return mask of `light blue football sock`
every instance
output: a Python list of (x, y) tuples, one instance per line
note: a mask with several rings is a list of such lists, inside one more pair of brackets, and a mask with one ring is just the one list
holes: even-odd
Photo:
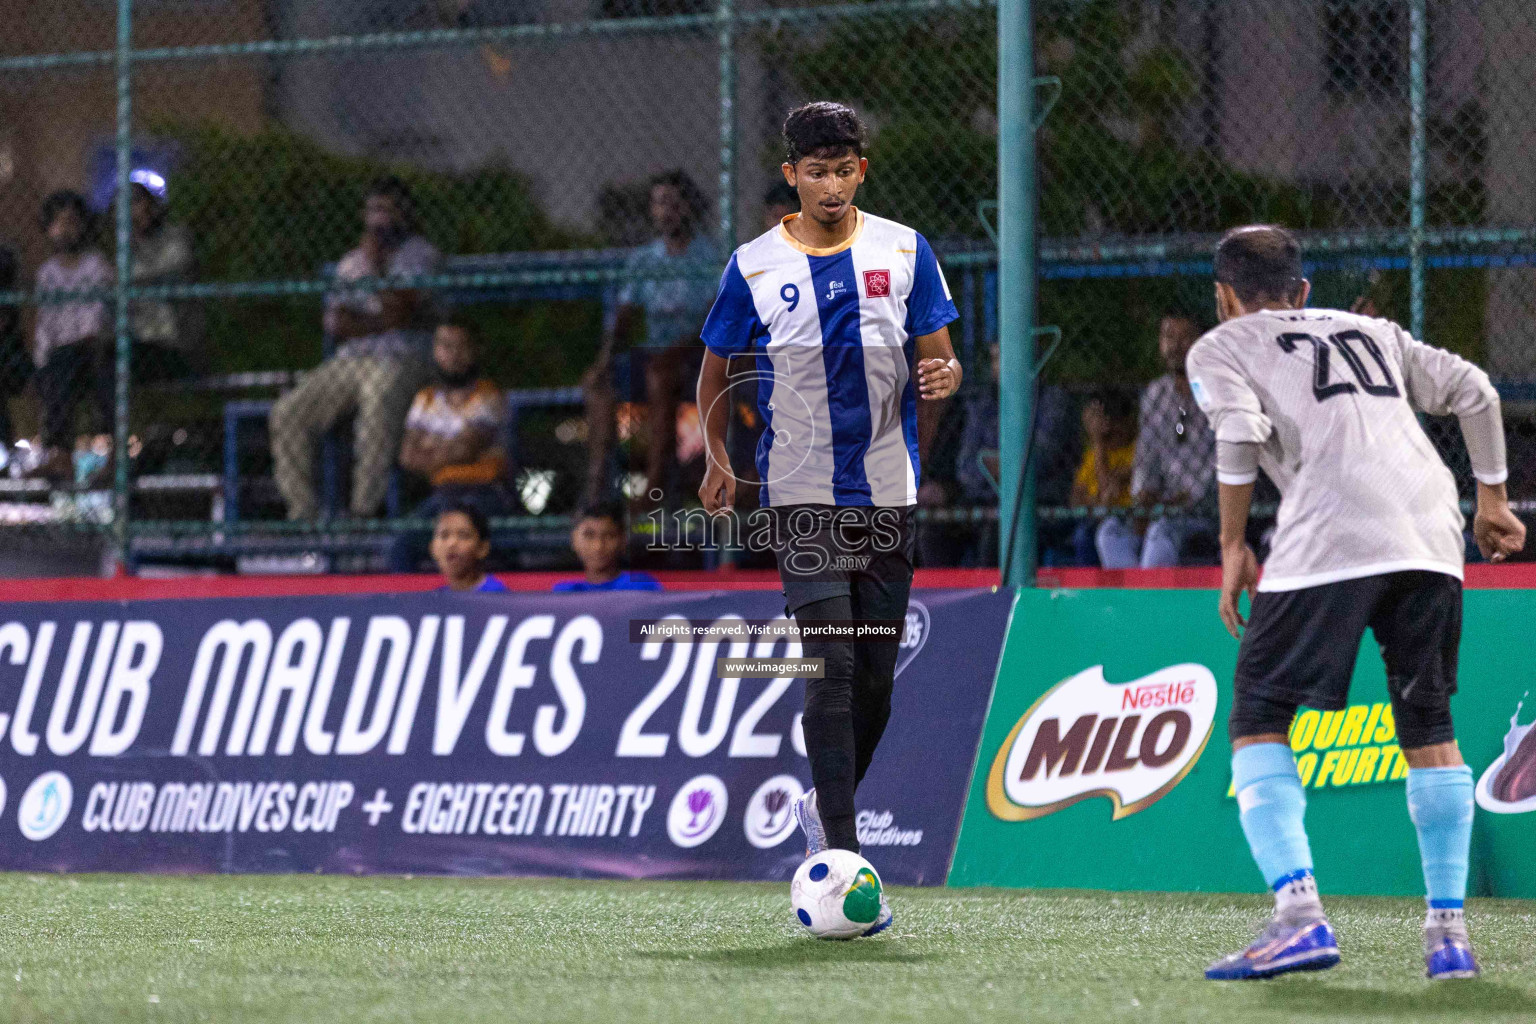
[(1409, 769), (1406, 788), (1409, 813), (1417, 832), (1429, 906), (1433, 909), (1460, 908), (1463, 904), (1467, 885), (1470, 838), (1474, 813), (1474, 782), (1470, 766)]
[(1291, 749), (1283, 743), (1260, 743), (1246, 746), (1236, 751), (1232, 758), (1233, 781), (1240, 810), (1241, 823), (1253, 856), (1268, 885), (1275, 891), (1299, 875), (1311, 876), (1313, 862), (1303, 820), (1306, 801)]

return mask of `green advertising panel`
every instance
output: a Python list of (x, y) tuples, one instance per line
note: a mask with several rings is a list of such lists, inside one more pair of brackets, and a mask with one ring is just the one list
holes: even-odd
[[(1214, 591), (1023, 590), (1015, 607), (950, 876), (950, 884), (1240, 892), (1263, 887), (1243, 837), (1231, 789), (1226, 720), (1237, 647), (1217, 618)], [(1380, 656), (1367, 633), (1347, 709), (1337, 712), (1302, 711), (1292, 729), (1291, 742), (1308, 798), (1307, 822), (1320, 883), (1329, 893), (1410, 895), (1422, 893), (1421, 868), (1405, 799), (1406, 764), (1398, 747)], [(1522, 746), (1511, 722), (1529, 684), (1526, 668), (1536, 657), (1536, 591), (1468, 591), (1456, 720), (1462, 749), (1479, 782), (1471, 884), (1472, 894), (1536, 897), (1536, 734)]]

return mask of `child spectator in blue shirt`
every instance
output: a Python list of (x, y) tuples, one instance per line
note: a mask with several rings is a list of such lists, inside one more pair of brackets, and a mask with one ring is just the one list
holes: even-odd
[(551, 588), (556, 592), (568, 592), (610, 590), (663, 590), (661, 583), (648, 573), (621, 570), (619, 566), (625, 540), (622, 510), (615, 504), (601, 504), (583, 508), (572, 531), (571, 544), (585, 571), (584, 579), (558, 582)]
[(439, 590), (461, 592), (506, 592), (508, 587), (485, 572), (484, 565), (491, 551), (489, 523), (484, 514), (471, 504), (453, 504), (438, 513), (430, 546), (431, 556), (445, 578), (446, 584)]

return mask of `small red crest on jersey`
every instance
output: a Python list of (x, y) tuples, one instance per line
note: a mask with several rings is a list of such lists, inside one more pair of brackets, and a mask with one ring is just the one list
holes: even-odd
[(871, 298), (888, 297), (890, 293), (890, 272), (886, 270), (870, 270), (864, 272), (864, 277), (866, 297)]

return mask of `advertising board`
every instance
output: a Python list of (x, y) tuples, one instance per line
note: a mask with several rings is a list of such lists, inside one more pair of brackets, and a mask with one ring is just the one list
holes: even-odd
[[(951, 877), (951, 884), (1191, 891), (1250, 891), (1263, 886), (1243, 837), (1231, 788), (1230, 751), (1226, 728), (1237, 646), (1215, 615), (1216, 595), (1208, 590), (1028, 590), (1021, 592), (1001, 665)], [(1380, 655), (1367, 633), (1346, 710), (1301, 710), (1289, 737), (1308, 798), (1306, 819), (1320, 884), (1327, 892), (1418, 895), (1423, 884), (1415, 833), (1406, 812), (1406, 764), (1399, 748)], [(1536, 703), (1528, 695), (1536, 638), (1516, 625), (1536, 618), (1536, 593), (1519, 590), (1468, 590), (1458, 694), (1453, 702), (1460, 748), (1479, 779), (1471, 881), (1472, 894), (1536, 897), (1536, 745)]]
[[(633, 620), (715, 624), (783, 618), (779, 594), (758, 592), (672, 594), (412, 595), (9, 604), (0, 611), (0, 869), (54, 870), (397, 872), (695, 878), (788, 878), (804, 855), (789, 807), (810, 780), (799, 723), (803, 684), (792, 678), (720, 678), (716, 659), (798, 656), (795, 639), (631, 642)], [(1012, 598), (989, 590), (917, 590), (904, 626), (892, 724), (860, 795), (860, 831), (867, 855), (893, 883), (938, 884), (945, 879)]]

